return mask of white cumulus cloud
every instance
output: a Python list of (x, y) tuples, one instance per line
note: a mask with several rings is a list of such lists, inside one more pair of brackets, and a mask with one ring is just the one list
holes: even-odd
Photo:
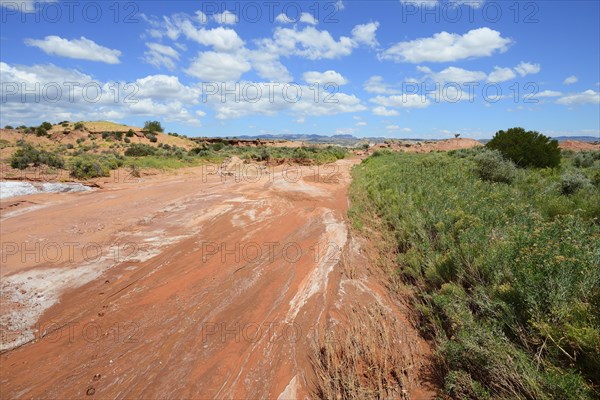
[(558, 97), (562, 95), (562, 92), (549, 90), (545, 90), (543, 91), (538, 93), (533, 96), (534, 97)]
[(97, 44), (93, 41), (82, 36), (80, 39), (75, 39), (71, 40), (59, 37), (60, 36), (50, 35), (41, 40), (33, 39), (25, 39), (25, 44), (29, 46), (37, 47), (48, 54), (71, 58), (108, 63), (109, 64), (116, 64), (120, 63), (119, 57), (121, 56), (121, 51), (115, 49), (111, 49)]
[(220, 24), (230, 25), (234, 25), (238, 22), (238, 18), (237, 15), (227, 10), (226, 10), (222, 13), (218, 13), (213, 15), (213, 17), (214, 21)]
[(397, 43), (380, 54), (379, 58), (383, 60), (391, 60), (397, 62), (408, 62), (412, 63), (429, 62), (450, 62), (470, 58), (490, 56), (497, 52), (505, 52), (513, 40), (502, 37), (500, 32), (485, 27), (472, 30), (462, 35), (454, 33), (442, 32), (434, 34), (432, 37), (415, 39), (411, 41)]
[(212, 29), (208, 29), (202, 28), (198, 29), (192, 25), (190, 21), (185, 21), (181, 26), (183, 34), (189, 39), (206, 46), (212, 46), (217, 51), (234, 51), (244, 46), (244, 41), (239, 36), (235, 30), (227, 28), (219, 27)]
[(496, 66), (493, 71), (489, 74), (488, 79), (487, 77), (488, 82), (497, 83), (507, 81), (512, 79), (516, 77), (515, 72), (510, 68), (502, 68)]
[(600, 104), (600, 93), (593, 90), (586, 90), (586, 91), (579, 93), (564, 96), (560, 98), (556, 101), (557, 104), (568, 105), (598, 104)]
[(563, 84), (568, 85), (573, 84), (578, 82), (578, 77), (573, 75), (568, 77), (563, 81)]
[(312, 71), (305, 72), (303, 75), (303, 78), (306, 83), (311, 84), (317, 83), (321, 85), (331, 83), (339, 85), (344, 85), (348, 83), (347, 79), (337, 72), (332, 70), (329, 70), (324, 72)]
[(472, 71), (456, 67), (449, 67), (438, 72), (433, 72), (430, 68), (418, 66), (417, 70), (423, 73), (436, 82), (442, 83), (451, 82), (456, 83), (477, 82), (486, 79), (487, 74), (481, 71)]
[(540, 64), (534, 64), (526, 62), (521, 62), (521, 63), (517, 65), (514, 69), (519, 75), (523, 77), (529, 74), (536, 74), (540, 72), (541, 68)]
[(148, 50), (144, 52), (144, 60), (148, 63), (158, 68), (163, 66), (170, 70), (174, 70), (176, 66), (175, 62), (179, 60), (179, 54), (176, 50), (169, 46), (164, 45), (157, 43), (146, 43)]
[(376, 32), (379, 26), (379, 22), (369, 22), (371, 23), (357, 25), (353, 28), (352, 33), (352, 37), (355, 42), (369, 46), (374, 47), (378, 46), (378, 42), (376, 38)]
[(286, 14), (282, 13), (275, 18), (275, 21), (284, 24), (290, 24), (295, 22), (293, 19), (289, 18)]
[(374, 108), (373, 107), (372, 111), (374, 115), (381, 116), (395, 116), (400, 115), (398, 111), (393, 109), (389, 109), (385, 107), (381, 106), (378, 106)]
[(291, 28), (284, 28), (280, 27), (276, 28), (272, 38), (264, 39), (259, 42), (264, 49), (268, 51), (275, 52), (280, 55), (294, 55), (306, 58), (311, 60), (328, 59), (332, 59), (350, 55), (356, 44), (350, 37), (341, 36), (338, 41), (334, 39), (329, 32), (325, 30), (321, 31), (311, 26), (308, 26), (303, 29)]
[(319, 23), (318, 22), (312, 14), (305, 12), (303, 12), (300, 17), (300, 22), (306, 23), (312, 25), (316, 25)]
[(251, 68), (251, 64), (239, 55), (235, 54), (223, 53), (209, 51), (200, 53), (192, 62), (186, 71), (190, 75), (201, 79), (208, 82), (222, 82), (239, 80), (243, 73), (248, 72)]

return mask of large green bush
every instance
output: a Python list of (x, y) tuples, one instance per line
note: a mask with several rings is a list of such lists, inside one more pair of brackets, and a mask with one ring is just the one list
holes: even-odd
[(501, 130), (497, 132), (491, 141), (486, 144), (488, 148), (500, 151), (505, 157), (511, 160), (517, 165), (521, 167), (556, 167), (560, 164), (561, 156), (560, 150), (558, 146), (558, 142), (535, 131), (526, 131), (522, 128), (510, 128), (506, 131)]

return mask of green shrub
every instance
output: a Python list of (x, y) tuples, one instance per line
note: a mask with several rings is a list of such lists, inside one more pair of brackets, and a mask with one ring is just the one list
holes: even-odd
[(578, 168), (587, 168), (593, 165), (594, 160), (590, 157), (586, 157), (586, 155), (584, 154), (578, 153), (573, 159), (573, 165)]
[(600, 160), (600, 151), (586, 151), (584, 152), (579, 152), (571, 157), (573, 161), (573, 165), (578, 168), (588, 168), (594, 165), (596, 161)]
[(14, 129), (13, 126), (9, 125), (6, 125), (5, 128), (6, 129), (10, 130)]
[(132, 144), (125, 152), (125, 156), (140, 157), (155, 155), (157, 153), (157, 149), (155, 147), (145, 144)]
[(23, 169), (27, 168), (31, 164), (36, 164), (38, 159), (37, 152), (34, 148), (29, 145), (25, 147), (17, 150), (11, 157), (10, 164), (12, 168)]
[(112, 170), (114, 169), (118, 169), (119, 167), (123, 166), (124, 162), (124, 157), (120, 155), (117, 153), (113, 153), (107, 152), (107, 153), (100, 156), (100, 159), (102, 163)]
[(71, 143), (68, 143), (66, 146), (67, 149), (73, 149), (74, 147), (75, 146)]
[(105, 166), (98, 157), (94, 157), (90, 155), (81, 155), (83, 156), (78, 156), (71, 159), (69, 170), (72, 177), (79, 179), (89, 179), (99, 177), (105, 177), (110, 176), (110, 170), (106, 164)]
[(157, 142), (157, 138), (155, 134), (151, 132), (145, 132), (144, 134), (145, 136), (150, 142), (155, 143)]
[(197, 156), (204, 157), (210, 155), (209, 150), (203, 147), (199, 147), (188, 150), (188, 154), (191, 156)]
[(561, 156), (557, 141), (549, 138), (535, 131), (526, 131), (522, 128), (512, 128), (507, 131), (502, 130), (496, 133), (493, 139), (485, 145), (486, 147), (500, 151), (504, 157), (510, 159), (517, 165), (521, 167), (556, 167), (560, 164)]
[(159, 121), (146, 121), (144, 125), (144, 130), (150, 132), (162, 132), (165, 130), (164, 129)]
[(11, 167), (18, 169), (25, 169), (31, 164), (34, 166), (45, 165), (56, 168), (64, 168), (64, 160), (57, 154), (48, 152), (44, 150), (39, 150), (28, 144), (25, 144), (13, 154), (10, 161)]
[(47, 136), (48, 134), (47, 130), (43, 127), (39, 126), (41, 127), (36, 128), (35, 132), (36, 134), (36, 136), (40, 137)]
[(217, 152), (222, 150), (224, 146), (223, 143), (219, 142), (217, 142), (210, 145), (211, 150), (216, 151), (218, 151)]
[(58, 154), (45, 151), (40, 151), (38, 160), (39, 164), (43, 164), (51, 167), (58, 168), (64, 168), (64, 161), (62, 157)]
[(71, 176), (78, 179), (89, 179), (99, 177), (105, 177), (110, 175), (110, 170), (114, 170), (124, 165), (124, 158), (118, 154), (114, 153), (107, 153), (99, 156), (87, 154), (77, 156), (71, 159), (69, 168)]
[(80, 122), (76, 122), (74, 126), (74, 130), (83, 130), (84, 128), (84, 124)]
[(268, 161), (271, 157), (271, 156), (267, 148), (263, 146), (259, 151), (257, 156), (257, 160), (260, 161)]
[(390, 150), (386, 149), (379, 149), (375, 151), (374, 151), (371, 157), (379, 157), (391, 154), (394, 153)]
[(42, 128), (46, 130), (47, 131), (52, 129), (53, 125), (51, 123), (47, 122), (43, 122), (40, 126)]
[(129, 138), (133, 137), (135, 134), (133, 130), (131, 129), (129, 129), (126, 134), (126, 137)]
[(560, 181), (561, 193), (565, 195), (571, 195), (575, 193), (584, 187), (590, 184), (589, 179), (584, 175), (579, 172), (573, 171), (567, 171), (560, 177)]
[(514, 181), (517, 175), (517, 169), (512, 161), (504, 159), (501, 152), (495, 150), (488, 150), (481, 153), (474, 158), (477, 166), (477, 172), (480, 178), (485, 181), (506, 183), (510, 184)]

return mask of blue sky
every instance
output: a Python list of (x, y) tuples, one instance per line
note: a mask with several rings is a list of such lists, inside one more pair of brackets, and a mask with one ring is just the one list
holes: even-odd
[(520, 126), (553, 136), (600, 135), (600, 1), (551, 1), (523, 2), (480, 0), (357, 1), (245, 2), (178, 1), (98, 2), (42, 2), (1, 0), (0, 75), (2, 83), (0, 125), (36, 125), (43, 121), (111, 120), (139, 126), (148, 119), (159, 119), (167, 130), (195, 136), (224, 136), (296, 133), (334, 135), (441, 138), (460, 133), (463, 137), (490, 138), (497, 130)]

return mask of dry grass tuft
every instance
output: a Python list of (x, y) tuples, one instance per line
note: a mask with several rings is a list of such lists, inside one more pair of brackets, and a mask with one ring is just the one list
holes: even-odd
[(347, 321), (342, 324), (332, 324), (319, 336), (312, 362), (316, 375), (314, 394), (318, 399), (409, 399), (408, 390), (412, 374), (410, 370), (414, 367), (414, 363), (408, 355), (413, 353), (409, 340), (402, 333), (404, 331), (396, 319), (376, 303), (365, 307), (356, 305), (345, 315)]

